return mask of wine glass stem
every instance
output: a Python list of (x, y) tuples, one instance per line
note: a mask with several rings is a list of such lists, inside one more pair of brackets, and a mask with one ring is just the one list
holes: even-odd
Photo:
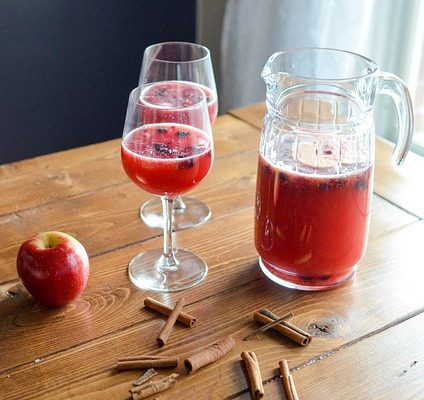
[(182, 212), (185, 210), (186, 206), (184, 202), (183, 201), (182, 197), (180, 195), (176, 197), (173, 203), (173, 208), (175, 211)]
[(179, 263), (174, 254), (173, 243), (173, 199), (169, 199), (164, 196), (161, 199), (163, 211), (163, 226), (164, 232), (163, 253), (159, 260), (157, 261), (156, 266), (159, 270), (166, 271), (173, 271), (177, 270)]

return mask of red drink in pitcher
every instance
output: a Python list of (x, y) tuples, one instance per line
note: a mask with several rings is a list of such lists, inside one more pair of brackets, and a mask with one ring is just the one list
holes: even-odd
[(365, 252), (371, 211), (375, 141), (374, 104), (377, 94), (389, 94), (394, 101), (399, 119), (399, 134), (393, 157), (398, 164), (402, 163), (407, 153), (413, 130), (413, 113), (408, 92), (404, 84), (395, 76), (381, 72), (373, 61), (354, 53), (328, 48), (304, 48), (277, 52), (270, 56), (261, 73), (267, 87), (266, 96), (267, 113), (264, 117), (260, 141), (256, 203), (255, 244), (260, 256), (260, 267), (266, 276), (282, 286), (312, 291), (334, 288), (351, 277)]
[(372, 190), (372, 167), (354, 171), (344, 175), (322, 175), (304, 174), (294, 171), (281, 169), (267, 161), (260, 154), (257, 181), (255, 236), (255, 244), (265, 273), (270, 272), (273, 276), (281, 279), (295, 287), (309, 286), (318, 289), (331, 287), (349, 278), (354, 272), (353, 268), (362, 258), (366, 247)]
[(124, 169), (131, 180), (144, 190), (157, 195), (173, 197), (190, 190), (206, 177), (212, 166), (213, 154), (211, 138), (199, 129), (187, 125), (167, 123), (145, 125), (130, 132), (124, 139), (121, 146), (121, 158)]
[[(153, 104), (158, 104), (162, 107), (185, 107), (190, 106), (199, 102), (198, 91), (199, 87), (205, 94), (211, 126), (215, 122), (218, 111), (217, 95), (209, 88), (203, 85), (191, 82), (181, 81), (162, 81), (148, 85), (142, 95), (146, 102)], [(167, 121), (172, 122), (172, 117)]]

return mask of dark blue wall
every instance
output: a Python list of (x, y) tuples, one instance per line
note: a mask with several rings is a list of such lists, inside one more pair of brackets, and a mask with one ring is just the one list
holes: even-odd
[(147, 45), (157, 42), (173, 40), (194, 41), (195, 29), (195, 0), (1, 0), (0, 5), (0, 164), (121, 136), (129, 91), (137, 85), (143, 52)]

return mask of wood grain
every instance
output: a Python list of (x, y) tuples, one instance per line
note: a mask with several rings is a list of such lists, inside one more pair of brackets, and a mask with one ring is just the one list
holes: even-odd
[[(397, 399), (420, 400), (424, 397), (424, 389), (422, 378), (424, 371), (424, 335), (410, 333), (419, 332), (424, 324), (424, 315), (422, 313), (401, 323), (389, 327), (377, 335), (370, 335), (357, 342), (342, 348), (337, 348), (330, 352), (321, 355), (321, 359), (295, 371), (293, 375), (299, 395), (302, 400), (327, 400), (337, 393), (338, 397), (353, 400), (371, 399), (376, 400), (385, 400), (389, 398), (387, 393), (390, 393), (390, 398)], [(270, 398), (281, 398), (281, 383), (274, 379), (265, 386), (265, 393)], [(240, 398), (248, 399), (249, 395), (243, 394)]]
[[(160, 354), (188, 353), (224, 335), (231, 334), (237, 341), (235, 355), (247, 347), (262, 357), (261, 366), (264, 379), (272, 378), (274, 365), (283, 350), (290, 363), (301, 364), (317, 355), (350, 341), (418, 309), (422, 304), (422, 297), (419, 293), (420, 283), (424, 277), (421, 266), (416, 262), (419, 251), (416, 245), (424, 231), (424, 224), (413, 224), (396, 233), (389, 234), (384, 241), (371, 242), (369, 251), (355, 280), (337, 290), (319, 293), (305, 293), (283, 289), (260, 277), (255, 260), (231, 263), (224, 266), (211, 263), (211, 273), (205, 284), (194, 289), (187, 295), (187, 311), (198, 317), (199, 325), (188, 333), (184, 327), (175, 331), (166, 352)], [(96, 373), (101, 373), (111, 367), (115, 358), (136, 353), (157, 354), (155, 337), (164, 319), (151, 318), (140, 324), (140, 319), (132, 320), (133, 324), (125, 329), (112, 327), (114, 331), (76, 346), (63, 342), (65, 350), (51, 352), (53, 344), (48, 342), (47, 337), (58, 337), (64, 326), (51, 324), (42, 330), (40, 316), (32, 335), (27, 335), (15, 350), (33, 357), (32, 362), (28, 362), (18, 368), (3, 372), (0, 379), (0, 387), (9, 382), (7, 375), (13, 376), (14, 386), (6, 386), (8, 394), (15, 393), (11, 398), (19, 398), (20, 388), (29, 373), (33, 377), (41, 376), (33, 385), (41, 399), (46, 397), (51, 388), (40, 378), (53, 374), (59, 364), (67, 365), (66, 372), (54, 377), (57, 387), (71, 387)], [(251, 321), (251, 311), (266, 306), (280, 314), (293, 310), (297, 316), (294, 323), (304, 328), (322, 321), (328, 325), (332, 320), (332, 334), (327, 337), (315, 338), (310, 345), (301, 350), (289, 341), (272, 334), (264, 335), (258, 340), (243, 342), (242, 338), (256, 325)], [(228, 360), (198, 373), (195, 381), (187, 380), (188, 387), (198, 393), (210, 390), (220, 391), (216, 398), (221, 398), (245, 388), (243, 375)], [(122, 297), (119, 309), (112, 313), (106, 306), (104, 312), (91, 310), (87, 303), (85, 313), (82, 304), (78, 314), (67, 321), (68, 325), (81, 327), (77, 332), (67, 332), (65, 340), (69, 337), (88, 339), (90, 331), (96, 323), (108, 326), (127, 310), (129, 319), (134, 315), (129, 306), (133, 301), (142, 304), (142, 293), (138, 291)], [(121, 272), (110, 273), (106, 281), (120, 282), (118, 277), (124, 278)], [(25, 341), (31, 340), (41, 346), (46, 346), (44, 356), (34, 344), (25, 346)], [(213, 388), (217, 374), (222, 378), (222, 388)], [(399, 264), (408, 266), (406, 272), (399, 277)], [(6, 344), (18, 341), (18, 330), (14, 335)], [(383, 252), (389, 256), (390, 263), (379, 256)], [(405, 293), (418, 293), (415, 297), (405, 297)], [(172, 303), (178, 295), (167, 295)], [(181, 384), (174, 393), (187, 388)], [(37, 352), (29, 355), (28, 347)], [(43, 362), (33, 363), (40, 356)], [(224, 283), (221, 278), (224, 274), (226, 278)], [(104, 291), (99, 289), (99, 298)], [(86, 300), (93, 291), (89, 290)], [(205, 299), (200, 302), (192, 299)], [(40, 336), (40, 330), (46, 333)], [(203, 255), (198, 247), (197, 252)]]
[[(89, 193), (129, 181), (120, 163), (120, 139), (78, 148), (0, 166), (0, 177), (3, 192), (8, 196), (0, 196), (0, 215), (14, 213), (57, 200)], [(231, 154), (248, 150), (257, 149), (259, 141), (259, 134), (257, 130), (245, 123), (230, 116), (223, 116), (218, 119), (213, 128), (214, 135), (223, 138), (215, 143), (216, 158), (224, 157)]]
[[(139, 218), (139, 206), (151, 196), (127, 180), (122, 184), (82, 195), (53, 201), (21, 212), (0, 217), (0, 229), (3, 233), (0, 237), (0, 282), (16, 278), (15, 258), (20, 244), (26, 239), (44, 230), (57, 230), (67, 232), (80, 240), (86, 248), (90, 257), (107, 252), (126, 245), (161, 235), (161, 230), (148, 228)], [(256, 168), (256, 151), (250, 151), (239, 161), (235, 154), (217, 159), (212, 172), (204, 182), (194, 191), (189, 194), (206, 202), (212, 210), (213, 218), (231, 213), (241, 208), (250, 207), (254, 204), (254, 191)]]
[(376, 163), (377, 167), (375, 171), (375, 184), (374, 191), (386, 199), (394, 203), (400, 207), (424, 219), (424, 181), (422, 178), (422, 171), (424, 171), (424, 158), (410, 151), (404, 164), (399, 167), (393, 165), (390, 160), (394, 145), (379, 137), (376, 144)]
[(0, 176), (2, 189), (8, 196), (0, 196), (0, 215), (7, 214), (30, 208), (50, 201), (97, 190), (104, 187), (106, 182), (109, 186), (124, 181), (125, 175), (121, 167), (112, 161), (119, 159), (119, 141), (115, 140), (61, 152), (0, 166)]
[[(54, 330), (59, 335), (61, 331), (76, 324), (82, 316), (89, 314), (91, 319), (91, 329), (86, 341), (124, 327), (131, 321), (139, 320), (138, 312), (141, 305), (139, 297), (132, 298), (136, 290), (129, 285), (126, 270), (126, 263), (140, 250), (161, 246), (161, 238), (146, 238), (142, 244), (135, 238), (126, 245), (120, 245), (119, 250), (112, 250), (91, 257), (91, 274), (88, 288), (82, 301), (57, 312), (53, 310), (48, 311), (35, 305), (25, 295), (17, 296), (0, 306), (0, 314), (5, 316), (0, 329), (0, 337), (11, 339), (4, 353), (8, 362), (8, 367), (29, 361), (26, 351), (26, 334), (36, 330), (40, 339), (37, 345), (37, 353), (54, 352), (68, 345), (73, 347), (81, 338), (68, 335), (60, 342), (49, 342), (48, 337)], [(249, 204), (244, 206), (245, 209), (235, 214), (233, 208), (230, 214), (223, 213), (216, 215), (210, 223), (198, 229), (179, 233), (176, 237), (179, 244), (200, 253), (215, 269), (224, 268), (229, 282), (246, 283), (251, 279), (257, 279), (257, 274), (244, 278), (243, 263), (250, 260), (254, 261), (257, 257), (253, 244), (253, 211), (250, 199)], [(386, 235), (416, 220), (412, 215), (405, 214), (383, 200), (375, 196), (374, 209), (370, 232), (370, 242), (381, 239)], [(211, 280), (211, 272), (208, 279), (208, 288), (202, 288), (202, 296), (212, 295), (217, 287)], [(107, 309), (107, 315), (116, 315), (107, 325), (103, 319)], [(125, 231), (115, 230), (116, 234), (115, 241), (122, 234), (124, 243)], [(16, 278), (15, 268), (11, 269), (9, 279)], [(137, 221), (134, 237), (140, 228), (144, 225)], [(130, 223), (123, 221), (118, 226), (128, 227)], [(228, 272), (228, 265), (231, 261), (236, 263)], [(107, 243), (109, 238), (99, 234)], [(81, 232), (81, 236), (86, 237), (87, 233)], [(17, 338), (16, 329), (21, 333)], [(234, 242), (237, 246), (227, 246)], [(113, 281), (113, 286), (105, 283)], [(216, 281), (219, 286), (220, 275)], [(214, 243), (214, 247), (210, 247), (210, 242)], [(124, 304), (126, 312), (122, 314)], [(80, 223), (84, 230), (85, 224)]]
[(240, 120), (244, 121), (257, 128), (260, 129), (262, 128), (262, 122), (267, 110), (265, 102), (262, 102), (254, 104), (241, 108), (234, 109), (229, 111), (229, 114), (240, 119)]
[[(255, 125), (227, 115), (219, 118), (214, 128), (216, 143), (216, 161), (212, 174), (192, 193), (213, 207), (213, 220), (198, 228), (176, 232), (178, 246), (194, 251), (207, 261), (210, 273), (204, 283), (183, 293), (187, 303), (184, 309), (198, 318), (198, 325), (192, 329), (176, 324), (165, 350), (158, 350), (155, 340), (165, 318), (142, 307), (146, 294), (170, 305), (174, 304), (182, 293), (160, 294), (139, 290), (129, 283), (126, 263), (139, 251), (161, 246), (161, 231), (147, 229), (138, 218), (138, 206), (148, 196), (131, 184), (120, 170), (118, 140), (0, 167), (3, 188), (13, 202), (0, 201), (0, 266), (0, 284), (16, 282), (14, 256), (20, 241), (46, 227), (56, 227), (74, 234), (88, 247), (91, 258), (91, 272), (88, 287), (80, 299), (63, 308), (49, 309), (37, 305), (28, 297), (20, 294), (0, 303), (0, 399), (127, 399), (131, 382), (140, 376), (140, 371), (117, 372), (114, 367), (118, 357), (139, 354), (188, 355), (230, 334), (236, 341), (236, 349), (221, 360), (187, 377), (181, 364), (176, 371), (182, 375), (174, 388), (161, 395), (161, 399), (194, 398), (202, 399), (248, 398), (248, 386), (240, 364), (239, 353), (252, 350), (258, 355), (267, 398), (283, 397), (275, 380), (278, 376), (278, 361), (285, 357), (291, 366), (300, 367), (293, 375), (298, 386), (298, 377), (306, 386), (319, 380), (321, 364), (326, 372), (325, 384), (317, 384), (316, 392), (302, 392), (303, 384), (298, 387), (300, 398), (325, 398), (333, 374), (338, 382), (332, 389), (333, 398), (346, 397), (346, 389), (342, 386), (345, 361), (352, 376), (350, 382), (352, 389), (362, 389), (363, 381), (358, 379), (368, 372), (364, 353), (367, 343), (384, 343), (369, 357), (372, 368), (383, 361), (383, 355), (397, 342), (404, 353), (397, 359), (403, 363), (413, 354), (407, 347), (408, 341), (414, 343), (415, 330), (400, 330), (409, 320), (421, 322), (424, 305), (421, 287), (423, 278), (421, 241), (424, 234), (424, 221), (376, 195), (374, 200), (368, 249), (355, 278), (340, 288), (328, 292), (310, 293), (281, 288), (264, 278), (259, 271), (253, 240), (253, 213), (257, 150), (259, 131)], [(241, 339), (258, 326), (252, 319), (252, 311), (266, 306), (281, 315), (291, 310), (296, 314), (292, 321), (315, 336), (312, 343), (303, 349), (270, 331), (246, 343)], [(377, 373), (376, 398), (398, 399), (400, 391), (387, 389)], [(47, 177), (55, 171), (58, 177), (65, 171), (73, 180), (69, 186), (48, 182)], [(39, 178), (43, 180), (42, 189), (34, 189), (35, 199), (25, 193), (25, 183)], [(97, 161), (102, 172), (101, 180), (89, 171)], [(378, 182), (386, 179), (383, 174), (375, 176)], [(111, 180), (104, 178), (110, 172)]]
[[(37, 207), (0, 217), (0, 229), (3, 234), (0, 237), (0, 283), (16, 279), (15, 259), (20, 244), (25, 240), (43, 230), (57, 230), (70, 233), (83, 243), (91, 257), (127, 245), (156, 237), (161, 234), (161, 230), (152, 230), (141, 222), (138, 214), (139, 206), (151, 196), (130, 183), (126, 181), (121, 184), (77, 196), (55, 200)], [(244, 151), (242, 157), (235, 153), (217, 159), (210, 176), (190, 194), (204, 201), (212, 208), (213, 218), (230, 214), (239, 209), (252, 206), (254, 202), (257, 156), (257, 150)], [(413, 215), (408, 215), (375, 196), (374, 201), (371, 235), (380, 235), (388, 231), (417, 220)], [(388, 219), (386, 213), (390, 213), (392, 218)]]

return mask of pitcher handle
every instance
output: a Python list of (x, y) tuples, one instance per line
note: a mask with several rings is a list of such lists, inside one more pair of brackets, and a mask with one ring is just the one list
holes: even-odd
[(392, 161), (396, 163), (396, 165), (401, 165), (404, 161), (411, 145), (414, 128), (414, 119), (412, 101), (407, 87), (403, 81), (400, 78), (393, 74), (385, 72), (380, 72), (379, 76), (380, 80), (380, 89), (379, 93), (390, 96), (394, 102), (397, 110), (398, 122), (399, 131), (395, 148), (392, 155)]

